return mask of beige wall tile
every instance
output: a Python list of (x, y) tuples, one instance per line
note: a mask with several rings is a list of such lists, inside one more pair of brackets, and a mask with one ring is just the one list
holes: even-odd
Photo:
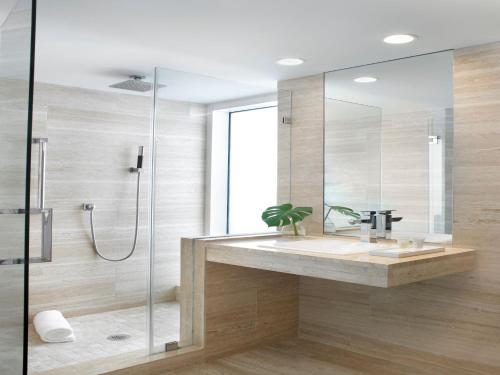
[[(279, 90), (290, 91), (292, 96), (291, 137), (290, 143), (291, 155), (291, 165), (290, 176), (291, 192), (290, 201), (296, 206), (313, 206), (313, 215), (305, 220), (306, 229), (309, 234), (323, 234), (323, 140), (324, 74), (314, 76), (284, 81), (280, 81), (278, 86)], [(283, 147), (282, 142), (279, 147)]]
[[(500, 189), (500, 52), (500, 43), (455, 50), (454, 85), (455, 94), (454, 187), (454, 214), (453, 235), (455, 247), (471, 247), (478, 250), (477, 262), (474, 271), (395, 288), (383, 289), (302, 277), (300, 281), (300, 337), (395, 362), (387, 370), (394, 369), (397, 364), (411, 367), (418, 374), (500, 374), (500, 358), (497, 351), (500, 346), (500, 253), (498, 249), (500, 226), (500, 207), (498, 197)], [(293, 170), (297, 174), (292, 177), (292, 192), (302, 191), (301, 201), (322, 203), (322, 190), (318, 188), (307, 193), (307, 184), (319, 186), (321, 165), (316, 165), (323, 150), (317, 146), (315, 156), (299, 147), (291, 150), (293, 157), (310, 155), (311, 164), (308, 170), (304, 167), (307, 163), (302, 160)], [(300, 92), (298, 105), (294, 107), (294, 115), (301, 127), (316, 126), (315, 133), (320, 134), (322, 107), (315, 93), (310, 99), (301, 98), (301, 94), (312, 93), (306, 88), (308, 83), (320, 91), (314, 84), (314, 77), (280, 83), (280, 87), (290, 87)]]
[[(144, 304), (146, 300), (149, 256), (147, 237), (149, 177), (149, 149), (151, 98), (147, 97), (36, 83), (35, 90), (34, 134), (49, 138), (47, 158), (46, 207), (54, 208), (53, 247), (53, 262), (46, 264), (32, 264), (30, 277), (30, 315), (45, 309), (58, 309), (70, 316)], [(158, 112), (158, 155), (157, 256), (156, 269), (157, 299), (161, 301), (175, 298), (175, 286), (180, 284), (180, 238), (184, 235), (198, 235), (203, 233), (205, 156), (205, 116), (206, 106), (181, 102), (161, 101)], [(138, 243), (136, 252), (130, 260), (117, 264), (103, 261), (94, 254), (90, 237), (89, 214), (81, 210), (81, 203), (92, 202), (96, 203), (95, 224), (98, 243), (106, 255), (113, 257), (123, 256), (131, 249), (135, 216), (135, 198), (136, 176), (129, 173), (128, 168), (135, 165), (138, 145), (146, 145), (145, 170), (142, 176)], [(8, 106), (13, 119), (19, 115), (11, 102), (23, 94), (22, 88), (10, 81), (11, 90), (0, 92), (0, 106)], [(34, 255), (40, 252), (40, 227), (38, 218), (33, 217), (31, 232), (31, 250)], [(36, 149), (33, 148), (33, 165), (32, 194), (34, 205), (36, 201)], [(14, 170), (14, 165), (2, 165)]]

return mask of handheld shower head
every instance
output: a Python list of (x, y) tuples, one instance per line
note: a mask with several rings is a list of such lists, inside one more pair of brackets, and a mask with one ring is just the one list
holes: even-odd
[(138, 150), (137, 165), (137, 169), (142, 169), (143, 158), (144, 150), (144, 146), (139, 146)]
[(135, 168), (133, 167), (129, 168), (129, 171), (132, 173), (141, 173), (143, 161), (144, 150), (144, 146), (140, 146), (138, 147), (137, 164)]

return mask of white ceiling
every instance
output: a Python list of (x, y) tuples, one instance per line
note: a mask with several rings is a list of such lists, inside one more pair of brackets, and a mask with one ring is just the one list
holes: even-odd
[[(39, 81), (105, 90), (110, 84), (125, 80), (129, 74), (143, 73), (150, 78), (154, 66), (207, 75), (226, 80), (264, 87), (260, 91), (268, 91), (274, 88), (277, 80), (308, 75), (336, 69), (441, 50), (491, 42), (500, 40), (500, 0), (234, 0), (38, 0), (37, 62), (36, 77)], [(420, 35), (418, 41), (409, 45), (391, 46), (381, 42), (384, 36), (394, 33), (408, 33)], [(275, 59), (289, 56), (306, 58), (306, 64), (296, 67), (276, 66)]]
[(276, 91), (274, 85), (271, 87), (259, 86), (228, 80), (216, 78), (210, 76), (183, 72), (164, 68), (160, 68), (157, 72), (159, 88), (158, 93), (159, 97), (166, 99), (208, 104), (213, 103), (217, 103), (264, 94), (268, 94)]

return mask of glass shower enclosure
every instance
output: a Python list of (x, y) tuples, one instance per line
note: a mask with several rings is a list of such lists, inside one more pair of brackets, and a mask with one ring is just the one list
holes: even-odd
[(26, 367), (26, 350), (25, 329), (27, 289), (27, 267), (29, 215), (29, 168), (30, 158), (27, 148), (31, 146), (32, 84), (33, 63), (32, 65), (33, 2), (28, 0), (18, 0), (5, 19), (0, 21), (0, 158), (2, 172), (0, 178), (0, 262), (0, 374), (22, 374)]
[[(74, 329), (75, 341), (54, 345), (42, 342), (30, 323), (29, 358), (31, 374), (63, 368), (80, 369), (84, 374), (89, 365), (97, 373), (104, 367), (124, 366), (124, 360), (147, 359), (149, 354), (166, 352), (198, 343), (193, 341), (193, 311), (195, 290), (187, 284), (194, 277), (192, 263), (182, 257), (181, 238), (227, 235), (228, 201), (229, 117), (237, 111), (265, 108), (275, 116), (265, 116), (271, 135), (267, 152), (274, 155), (274, 168), (283, 176), (288, 164), (278, 165), (281, 160), (288, 160), (289, 125), (278, 125), (276, 90), (274, 86), (258, 87), (201, 75), (165, 69), (156, 69), (155, 78), (151, 73), (143, 84), (153, 83), (154, 89), (144, 94), (123, 91), (93, 90), (39, 83), (35, 91), (35, 135), (49, 139), (46, 181), (46, 205), (54, 211), (53, 238), (54, 250), (51, 262), (30, 265), (30, 319), (47, 310), (59, 310)], [(274, 197), (263, 194), (260, 211), (278, 202), (277, 182), (268, 179), (255, 182), (255, 192), (273, 185)], [(287, 202), (289, 187), (286, 177), (281, 177), (280, 199)], [(37, 220), (29, 235), (34, 239), (41, 235)], [(139, 162), (138, 147), (143, 153), (140, 184), (137, 175)], [(252, 162), (243, 167), (235, 157), (231, 166), (239, 169), (252, 167)], [(33, 254), (40, 252), (40, 243), (37, 239), (30, 248)], [(137, 245), (131, 255), (137, 227)], [(283, 143), (278, 160), (278, 141)], [(31, 176), (36, 182), (36, 167)], [(32, 195), (38, 194), (33, 184)]]
[[(278, 128), (277, 95), (275, 87), (262, 87), (163, 68), (155, 68), (154, 108), (150, 147), (150, 311), (150, 352), (160, 352), (171, 347), (184, 347), (193, 344), (193, 317), (194, 295), (189, 283), (193, 270), (183, 259), (181, 248), (181, 238), (194, 238), (202, 236), (224, 236), (230, 234), (229, 217), (231, 179), (229, 166), (231, 141), (230, 130), (231, 115), (245, 110), (262, 109), (275, 114), (266, 113), (270, 133), (275, 135), (270, 140), (268, 152), (274, 155), (274, 168), (278, 171), (278, 139), (285, 140), (290, 126)], [(264, 193), (261, 210), (278, 202), (278, 191), (274, 191), (274, 197)], [(261, 191), (271, 185), (268, 181), (254, 181), (253, 191)], [(256, 116), (251, 122), (256, 125), (257, 120), (262, 127), (262, 117)], [(173, 311), (171, 301), (177, 301), (178, 307)], [(249, 164), (232, 166), (248, 169)], [(171, 331), (177, 334), (169, 336), (161, 333)]]
[[(263, 191), (268, 185), (273, 187), (273, 194), (264, 194), (258, 211), (289, 200), (290, 113), (278, 113), (277, 103), (291, 98), (285, 93), (278, 95), (274, 86), (260, 87), (167, 69), (155, 69), (153, 96), (41, 84), (36, 84), (33, 135), (30, 121), (33, 103), (31, 37), (31, 1), (19, 0), (0, 30), (0, 157), (2, 168), (0, 191), (0, 283), (0, 374), (34, 373), (71, 366), (71, 372), (90, 366), (95, 371), (124, 365), (124, 358), (131, 360), (192, 345), (194, 292), (182, 282), (193, 278), (193, 267), (182, 261), (181, 238), (228, 235), (229, 177), (229, 117), (247, 110), (264, 110), (269, 127), (264, 131), (272, 135), (266, 148), (275, 169), (271, 175), (280, 181), (256, 181), (254, 191)], [(82, 209), (82, 203), (95, 203), (95, 234), (106, 257), (119, 259), (128, 251), (133, 230), (136, 181), (129, 169), (137, 156), (137, 146), (143, 146), (144, 154), (138, 214), (140, 221), (136, 253), (122, 262), (110, 262), (97, 256), (93, 247), (88, 210)], [(60, 310), (75, 329), (77, 341), (53, 345), (41, 341), (30, 323), (35, 314), (46, 310)], [(242, 168), (235, 156), (231, 168)], [(53, 246), (47, 240), (54, 241), (54, 253), (44, 253)], [(26, 153), (33, 150), (33, 163)], [(28, 253), (30, 257), (30, 275), (28, 279)], [(100, 347), (93, 352), (89, 349), (93, 344)], [(26, 300), (28, 289), (33, 298)], [(253, 167), (246, 159), (246, 168)], [(43, 228), (50, 228), (49, 237)]]

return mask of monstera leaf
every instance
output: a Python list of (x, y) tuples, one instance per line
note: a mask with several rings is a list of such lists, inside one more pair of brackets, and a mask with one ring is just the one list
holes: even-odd
[(295, 224), (301, 221), (306, 217), (312, 214), (312, 207), (295, 207), (295, 209), (291, 203), (288, 203), (277, 206), (273, 206), (266, 209), (262, 214), (262, 220), (270, 227), (279, 227), (289, 225), (293, 226), (295, 235), (298, 235), (297, 229)]
[(325, 216), (325, 222), (328, 217), (328, 216), (332, 210), (333, 211), (345, 216), (349, 216), (355, 219), (360, 219), (360, 214), (356, 212), (350, 208), (341, 206), (337, 206), (327, 205), (328, 204), (324, 205), (329, 208)]

